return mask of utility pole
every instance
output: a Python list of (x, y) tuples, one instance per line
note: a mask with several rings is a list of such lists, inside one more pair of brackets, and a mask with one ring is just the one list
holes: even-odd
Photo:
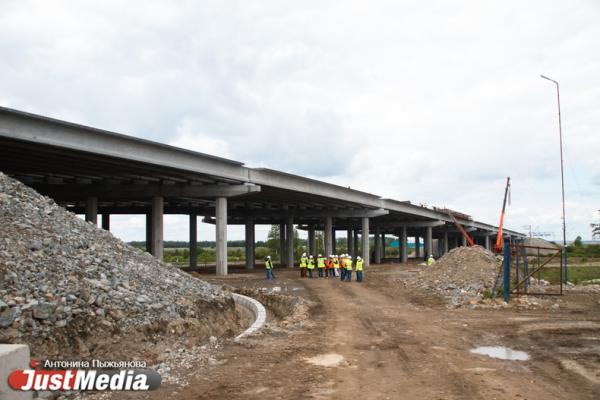
[(559, 83), (552, 79), (541, 74), (540, 77), (549, 81), (553, 82), (556, 86), (557, 94), (558, 116), (560, 151), (561, 175), (562, 197), (562, 201), (563, 243), (563, 254), (565, 277), (565, 282), (568, 282), (567, 263), (566, 240), (566, 228), (565, 205), (564, 176), (563, 157), (563, 147), (562, 132), (561, 115), (560, 96)]

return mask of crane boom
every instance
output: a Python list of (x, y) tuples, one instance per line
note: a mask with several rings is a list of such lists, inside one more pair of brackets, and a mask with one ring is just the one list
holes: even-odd
[(510, 187), (510, 177), (507, 177), (503, 203), (500, 219), (497, 238), (495, 246), (495, 251), (500, 253), (503, 249), (503, 226), (504, 218), (506, 207), (507, 200)]
[(466, 240), (468, 246), (473, 246), (474, 242), (470, 235), (467, 232), (463, 227), (457, 220), (451, 211), (448, 210), (447, 213), (450, 216), (457, 228), (461, 233)]

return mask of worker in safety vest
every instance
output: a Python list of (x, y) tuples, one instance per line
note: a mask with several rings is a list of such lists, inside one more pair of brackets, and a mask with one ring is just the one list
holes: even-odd
[(307, 269), (308, 269), (308, 278), (312, 278), (313, 276), (313, 271), (315, 267), (314, 259), (312, 255), (309, 256), (309, 257)]
[(352, 259), (351, 257), (347, 257), (345, 260), (345, 267), (346, 271), (345, 276), (345, 281), (349, 282), (351, 281), (352, 271)]
[(307, 270), (306, 272), (308, 265), (308, 258), (306, 255), (306, 253), (303, 253), (300, 259), (300, 263), (299, 263), (301, 275), (302, 279), (303, 278), (307, 276)]
[(333, 258), (333, 267), (334, 277), (338, 277), (339, 275), (339, 260), (338, 255), (334, 255)]
[(363, 274), (363, 270), (364, 260), (359, 256), (357, 257), (356, 266), (356, 278), (357, 282), (362, 282)]
[(427, 260), (427, 265), (430, 266), (434, 264), (435, 260), (432, 254), (430, 254)]
[(273, 270), (273, 264), (271, 258), (271, 256), (267, 256), (265, 260), (266, 276), (267, 279), (274, 279)]
[(325, 276), (328, 277), (333, 277), (333, 255), (329, 255), (325, 262)]
[(345, 272), (346, 274), (345, 265), (345, 260), (347, 255), (344, 253), (342, 254), (341, 254), (339, 258), (340, 272), (340, 277), (341, 281), (344, 281), (345, 279)]
[(317, 260), (318, 277), (323, 277), (323, 271), (325, 267), (325, 258), (320, 254), (319, 253)]

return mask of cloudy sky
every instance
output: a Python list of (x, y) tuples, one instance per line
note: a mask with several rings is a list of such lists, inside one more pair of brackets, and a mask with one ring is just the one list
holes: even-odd
[[(556, 239), (561, 238), (560, 173), (556, 96), (554, 84), (539, 77), (542, 73), (560, 82), (563, 118), (568, 238), (591, 236), (589, 223), (600, 218), (600, 28), (600, 2), (593, 0), (549, 1), (293, 1), (48, 1), (0, 0), (0, 105), (59, 118), (239, 160), (250, 166), (263, 166), (312, 177), (393, 198), (458, 209), (488, 223), (497, 223), (506, 176), (512, 176), (512, 201), (506, 221), (509, 228), (553, 233)], [(126, 239), (144, 239), (143, 218), (121, 217), (113, 223), (115, 233)], [(167, 219), (166, 239), (188, 239), (183, 216)], [(214, 238), (213, 227), (201, 226), (199, 238)], [(243, 238), (242, 230), (230, 227), (230, 239)], [(257, 231), (259, 240), (267, 228)]]

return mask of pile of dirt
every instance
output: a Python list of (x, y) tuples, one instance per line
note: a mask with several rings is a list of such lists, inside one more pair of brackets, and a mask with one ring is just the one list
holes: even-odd
[(458, 247), (451, 250), (431, 266), (426, 267), (413, 277), (407, 281), (408, 285), (440, 294), (448, 299), (449, 306), (454, 307), (476, 302), (482, 299), (486, 291), (491, 291), (497, 276), (501, 261), (491, 252), (480, 246), (476, 245), (471, 247)]
[(190, 276), (157, 260), (152, 256), (117, 239), (112, 234), (84, 221), (18, 181), (0, 173), (0, 343), (28, 343), (35, 356), (92, 356), (136, 354), (137, 358), (145, 356), (147, 360), (157, 356), (147, 342), (156, 343), (168, 340), (186, 340), (190, 346), (206, 340), (211, 336), (233, 335), (242, 329), (231, 295), (217, 287)]

